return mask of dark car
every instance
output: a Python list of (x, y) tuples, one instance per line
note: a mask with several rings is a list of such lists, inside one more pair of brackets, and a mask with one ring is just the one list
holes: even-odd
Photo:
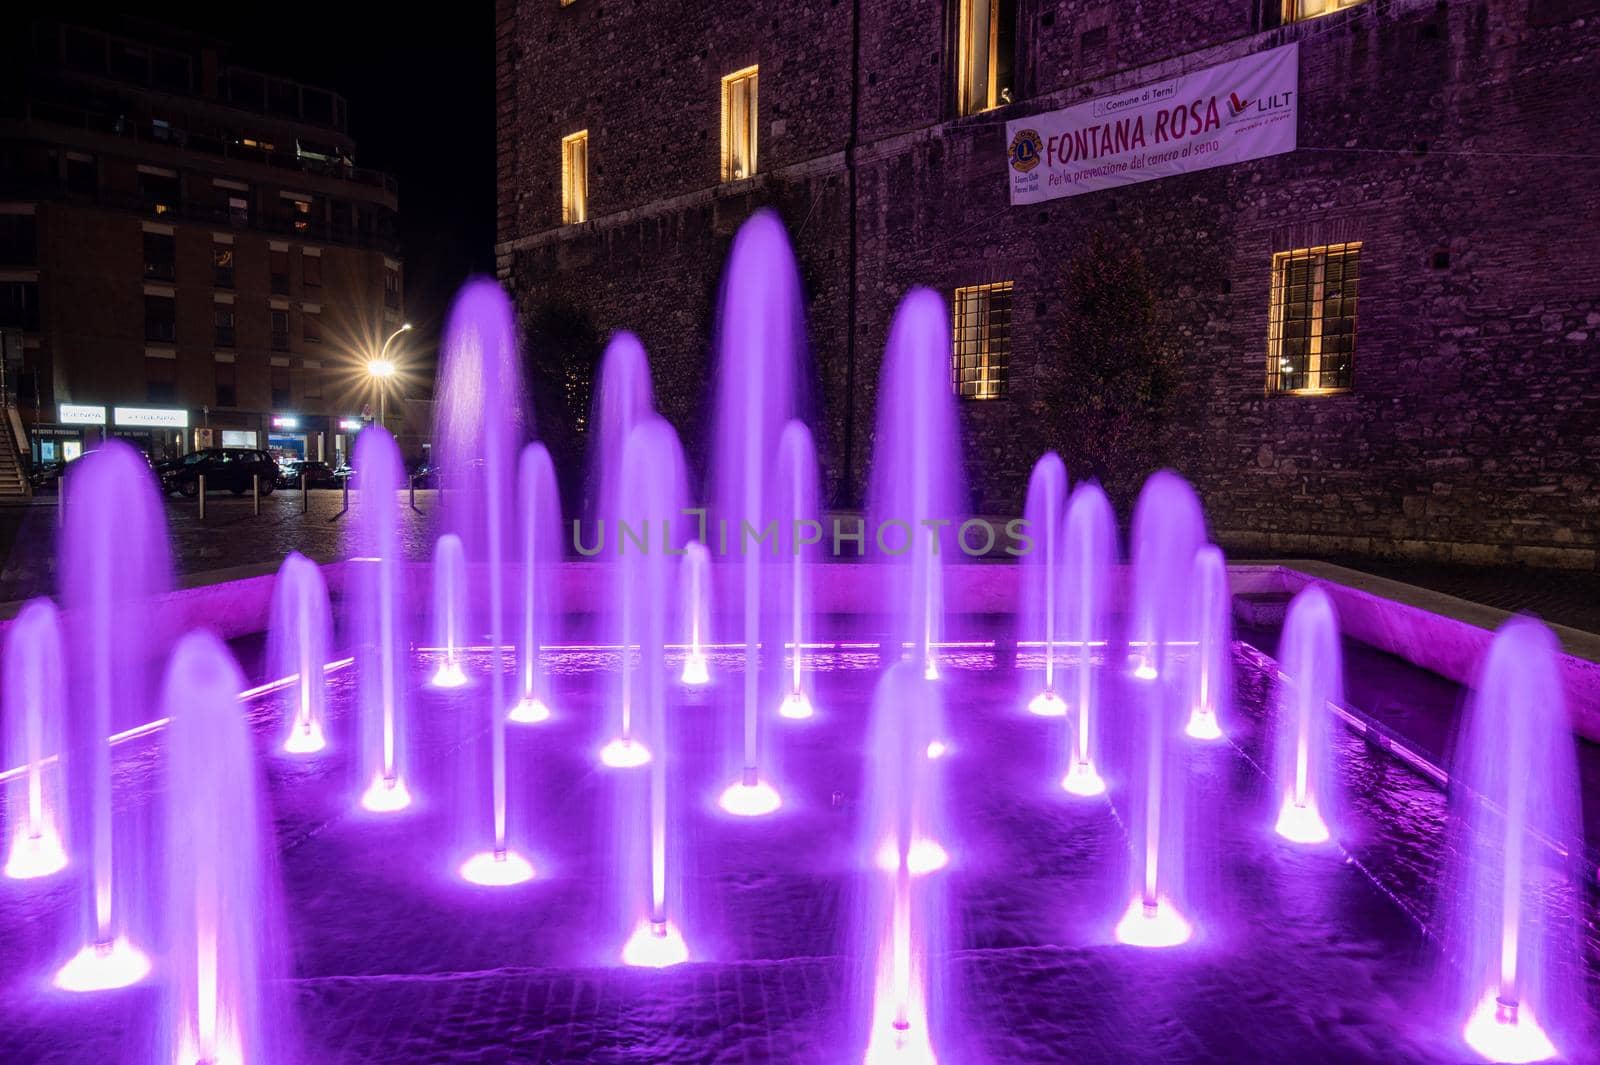
[(60, 460), (35, 464), (30, 471), (29, 478), (30, 484), (35, 492), (58, 491), (61, 478), (65, 473), (67, 462)]
[(181, 458), (161, 463), (158, 469), (164, 490), (192, 497), (199, 493), (199, 476), (204, 475), (207, 490), (227, 490), (238, 496), (252, 489), (252, 476), (259, 476), (261, 495), (270, 495), (277, 485), (278, 469), (274, 459), (265, 451), (242, 448), (208, 448), (189, 453)]
[(325, 462), (314, 460), (298, 460), (281, 464), (278, 469), (277, 485), (282, 488), (297, 489), (301, 486), (301, 478), (304, 474), (306, 485), (311, 488), (332, 488), (341, 487), (348, 474), (348, 469), (343, 467), (336, 469)]

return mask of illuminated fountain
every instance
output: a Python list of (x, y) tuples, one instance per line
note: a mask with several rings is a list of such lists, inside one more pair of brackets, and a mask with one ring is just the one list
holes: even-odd
[[(622, 658), (617, 680), (620, 732), (601, 749), (601, 762), (614, 768), (635, 768), (651, 762), (652, 752), (641, 731), (659, 741), (660, 733), (639, 717), (660, 711), (651, 703), (665, 697), (655, 690), (664, 675), (664, 664), (651, 659), (643, 642), (646, 636), (658, 635), (664, 648), (665, 637), (654, 632), (656, 603), (653, 596), (667, 594), (655, 586), (675, 565), (673, 557), (690, 557), (680, 546), (692, 519), (687, 513), (687, 477), (676, 435), (664, 420), (653, 416), (633, 429), (624, 458), (622, 507), (618, 528), (632, 538), (633, 547), (619, 551), (614, 624), (622, 639)], [(653, 783), (659, 772), (649, 774)]]
[(1576, 756), (1557, 660), (1558, 646), (1550, 631), (1532, 618), (1513, 618), (1499, 628), (1483, 665), (1458, 738), (1451, 780), (1453, 847), (1439, 890), (1446, 931), (1444, 980), (1468, 1047), (1494, 1062), (1534, 1062), (1562, 1055), (1573, 1061), (1590, 1060), (1584, 1052), (1584, 934), (1580, 918), (1586, 896), (1576, 874), (1581, 863), (1564, 851), (1582, 841)]
[(74, 462), (65, 485), (70, 499), (58, 542), (64, 613), (76, 634), (66, 659), (69, 687), (67, 791), (71, 814), (67, 835), (75, 851), (86, 854), (83, 948), (55, 975), (56, 987), (77, 992), (123, 987), (144, 979), (150, 963), (138, 944), (149, 934), (155, 892), (143, 866), (149, 855), (147, 813), (113, 807), (110, 736), (129, 728), (147, 725), (151, 683), (146, 669), (158, 645), (159, 632), (137, 620), (149, 617), (155, 597), (171, 588), (167, 531), (155, 480), (143, 455), (114, 437)]
[(1063, 633), (1071, 660), (1073, 699), (1069, 721), (1073, 727), (1067, 770), (1061, 780), (1062, 789), (1081, 798), (1104, 794), (1106, 787), (1097, 768), (1103, 676), (1095, 661), (1096, 651), (1109, 654), (1113, 592), (1112, 582), (1119, 556), (1115, 515), (1103, 490), (1093, 482), (1083, 482), (1070, 494), (1062, 538), (1064, 553), (1062, 564)]
[(466, 606), (466, 567), (464, 550), (460, 536), (448, 533), (439, 537), (435, 544), (432, 569), (436, 642), (444, 657), (429, 681), (434, 687), (449, 689), (465, 686), (468, 682), (460, 662)]
[[(619, 512), (623, 456), (626, 441), (633, 428), (655, 414), (652, 383), (647, 355), (639, 339), (630, 332), (622, 331), (613, 335), (603, 352), (597, 374), (591, 426), (594, 443), (590, 451), (585, 516), (596, 523), (614, 522)], [(603, 526), (597, 533), (604, 535)]]
[(358, 755), (363, 807), (372, 813), (393, 813), (407, 808), (412, 800), (405, 779), (409, 734), (405, 674), (406, 639), (399, 582), (399, 491), (403, 478), (400, 454), (392, 436), (382, 426), (369, 426), (358, 435), (354, 450), (354, 467), (360, 494), (357, 509), (357, 536), (362, 554), (352, 573), (356, 587), (354, 599), (360, 707), (360, 749)]
[(518, 472), (518, 505), (521, 575), (520, 627), (516, 658), (521, 692), (507, 719), (522, 724), (542, 722), (550, 717), (548, 681), (540, 666), (541, 644), (552, 642), (557, 616), (554, 587), (561, 557), (561, 511), (555, 471), (549, 452), (542, 443), (534, 442), (523, 447)]
[(168, 938), (165, 1036), (173, 1042), (165, 1061), (214, 1065), (273, 1060), (272, 1046), (286, 1030), (272, 1005), (284, 968), (278, 933), (276, 873), (271, 849), (271, 815), (259, 798), (261, 782), (247, 721), (236, 700), (245, 683), (242, 674), (222, 641), (202, 630), (181, 639), (168, 667), (162, 709), (169, 721), (165, 738), (167, 767), (165, 900)]
[(1196, 614), (1194, 626), (1198, 641), (1195, 663), (1189, 674), (1193, 687), (1185, 732), (1190, 738), (1208, 742), (1222, 739), (1224, 735), (1220, 725), (1220, 709), (1227, 705), (1231, 687), (1232, 651), (1231, 597), (1224, 555), (1218, 547), (1209, 544), (1200, 548), (1194, 559), (1192, 582), (1193, 601)]
[(763, 778), (760, 718), (762, 628), (766, 574), (760, 536), (783, 507), (769, 477), (783, 427), (800, 415), (807, 355), (797, 266), (781, 221), (770, 208), (753, 213), (736, 235), (723, 278), (718, 317), (716, 396), (711, 496), (719, 553), (733, 552), (739, 559), (741, 642), (744, 650), (738, 776), (722, 793), (718, 802), (727, 813), (749, 817), (768, 815), (779, 808), (782, 799), (770, 780)]
[(1186, 674), (1194, 660), (1194, 617), (1190, 585), (1196, 553), (1205, 540), (1199, 501), (1186, 481), (1169, 471), (1158, 471), (1145, 482), (1134, 510), (1131, 548), (1134, 584), (1133, 621), (1136, 684), (1128, 694), (1136, 721), (1129, 792), (1129, 825), (1134, 854), (1133, 898), (1115, 930), (1118, 941), (1142, 947), (1168, 947), (1187, 942), (1193, 931), (1186, 914), (1187, 773), (1181, 743), (1190, 689)]
[(1337, 620), (1331, 600), (1319, 586), (1311, 585), (1299, 592), (1291, 602), (1282, 632), (1279, 659), (1283, 674), (1280, 680), (1275, 772), (1276, 787), (1280, 802), (1275, 831), (1290, 842), (1313, 845), (1329, 840), (1328, 823), (1336, 791), (1331, 762), (1333, 706), (1343, 702), (1342, 658)]
[(291, 754), (313, 754), (326, 748), (326, 669), (331, 638), (331, 611), (325, 579), (319, 566), (298, 552), (290, 552), (281, 564), (274, 585), (267, 660), (271, 679), (293, 678), (292, 694), (282, 751)]
[(782, 618), (788, 623), (789, 683), (778, 708), (780, 716), (793, 720), (810, 719), (815, 708), (804, 682), (804, 649), (812, 628), (808, 579), (823, 529), (818, 519), (820, 494), (817, 460), (811, 433), (800, 421), (791, 421), (784, 429), (778, 445), (777, 478), (779, 525), (778, 543), (786, 549), (788, 579), (777, 588)]
[(943, 638), (944, 612), (941, 566), (960, 553), (955, 530), (967, 510), (954, 396), (948, 379), (952, 348), (950, 315), (942, 297), (931, 289), (915, 288), (901, 301), (892, 322), (883, 362), (868, 502), (869, 532), (887, 572), (890, 609), (898, 625), (889, 635), (901, 648), (909, 646), (925, 678), (938, 679), (937, 647)]
[(861, 859), (868, 872), (857, 945), (868, 966), (862, 990), (867, 1027), (865, 1061), (870, 1064), (900, 1062), (928, 1065), (935, 1061), (930, 1019), (938, 1014), (943, 940), (947, 930), (945, 877), (936, 875), (947, 863), (947, 834), (939, 759), (929, 749), (944, 735), (942, 698), (936, 684), (924, 678), (918, 664), (901, 662), (887, 670), (874, 693), (868, 765), (863, 787), (865, 809), (861, 827)]
[(491, 279), (469, 281), (458, 294), (450, 312), (442, 341), (435, 437), (448, 490), (443, 516), (444, 527), (460, 538), (469, 564), (481, 575), (484, 594), (471, 604), (478, 614), (474, 629), (488, 635), (487, 692), (472, 705), (484, 715), (489, 744), (485, 764), (476, 737), (461, 746), (455, 801), (460, 840), (471, 853), (458, 868), (462, 878), (485, 887), (517, 884), (534, 877), (534, 867), (511, 843), (522, 827), (510, 806), (506, 728), (509, 709), (505, 662), (510, 616), (506, 605), (508, 562), (518, 556), (516, 497), (517, 455), (526, 431), (524, 396), (514, 310), (505, 292)]
[(1028, 710), (1037, 716), (1056, 717), (1066, 715), (1067, 703), (1057, 692), (1058, 641), (1063, 630), (1062, 614), (1068, 603), (1063, 601), (1060, 576), (1063, 563), (1062, 519), (1067, 499), (1068, 475), (1060, 456), (1052, 451), (1041, 456), (1034, 466), (1028, 485), (1024, 514), (1031, 545), (1021, 564), (1022, 604), (1019, 644), (1042, 647), (1044, 663), (1042, 683), (1028, 701)]
[(685, 654), (680, 681), (687, 686), (703, 686), (710, 682), (709, 664), (705, 649), (710, 634), (711, 597), (710, 555), (705, 545), (698, 540), (686, 544), (684, 558), (680, 565), (680, 578)]
[[(675, 798), (669, 795), (669, 733), (666, 715), (666, 649), (675, 573), (674, 553), (686, 538), (688, 518), (683, 514), (687, 492), (682, 455), (676, 435), (665, 421), (656, 417), (641, 424), (629, 436), (624, 459), (624, 495), (633, 517), (660, 532), (647, 552), (630, 552), (621, 558), (624, 585), (630, 589), (629, 612), (624, 629), (629, 643), (639, 648), (635, 698), (638, 721), (652, 748), (647, 787), (643, 788), (642, 803), (622, 808), (618, 835), (634, 852), (624, 864), (624, 874), (643, 868), (644, 876), (630, 876), (631, 883), (624, 886), (624, 902), (634, 927), (621, 956), (627, 965), (660, 968), (688, 960), (688, 947), (671, 914), (679, 911), (677, 863), (669, 848), (678, 840), (668, 838), (669, 814)], [(622, 788), (638, 782), (624, 779)]]
[(6, 720), (2, 765), (16, 768), (6, 770), (3, 797), (9, 843), (3, 874), (16, 880), (49, 877), (66, 867), (68, 859), (63, 839), (65, 827), (65, 768), (62, 763), (66, 704), (62, 663), (62, 640), (59, 614), (51, 601), (42, 597), (26, 604), (13, 622), (4, 650), (4, 693)]

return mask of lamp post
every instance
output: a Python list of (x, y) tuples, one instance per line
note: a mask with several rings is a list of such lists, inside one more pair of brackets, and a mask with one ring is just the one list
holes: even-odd
[(396, 372), (395, 364), (386, 357), (390, 343), (402, 333), (411, 330), (412, 325), (408, 322), (403, 324), (386, 338), (376, 358), (368, 361), (366, 367), (368, 375), (373, 379), (378, 392), (379, 404), (378, 424), (382, 426), (385, 422), (386, 406), (386, 381), (394, 376)]

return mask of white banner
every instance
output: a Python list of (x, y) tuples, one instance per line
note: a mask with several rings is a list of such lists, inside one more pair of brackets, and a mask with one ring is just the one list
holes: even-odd
[(1064, 109), (1007, 122), (1006, 135), (1011, 204), (1035, 203), (1285, 153), (1296, 148), (1297, 120), (1298, 47), (1297, 43)]

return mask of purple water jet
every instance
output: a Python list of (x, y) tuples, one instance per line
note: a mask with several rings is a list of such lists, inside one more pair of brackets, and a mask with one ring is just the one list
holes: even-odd
[(325, 671), (331, 640), (331, 611), (326, 583), (320, 567), (297, 551), (289, 553), (280, 567), (274, 585), (267, 659), (272, 679), (293, 678), (293, 694), (282, 750), (290, 754), (313, 754), (326, 747), (326, 680)]
[(761, 816), (775, 811), (782, 802), (773, 784), (763, 778), (760, 721), (762, 628), (765, 567), (760, 554), (769, 526), (781, 508), (769, 472), (784, 425), (802, 415), (807, 356), (798, 270), (783, 226), (775, 212), (765, 208), (752, 215), (738, 231), (725, 269), (719, 306), (712, 481), (712, 517), (716, 523), (718, 552), (739, 555), (744, 669), (742, 677), (740, 760), (738, 775), (718, 800), (727, 812), (741, 816)]
[(820, 489), (817, 459), (810, 431), (799, 420), (786, 424), (779, 441), (776, 475), (778, 493), (779, 541), (786, 548), (788, 579), (778, 584), (777, 598), (789, 652), (788, 683), (779, 705), (779, 715), (792, 721), (812, 718), (814, 705), (804, 681), (805, 646), (811, 631), (811, 609), (808, 576), (816, 560), (822, 529), (819, 519)]
[(1057, 452), (1047, 452), (1037, 460), (1029, 480), (1024, 515), (1032, 549), (1022, 558), (1022, 604), (1018, 637), (1019, 645), (1039, 645), (1043, 659), (1043, 677), (1037, 681), (1029, 675), (1030, 693), (1028, 708), (1034, 715), (1050, 717), (1065, 716), (1067, 703), (1057, 692), (1057, 661), (1067, 599), (1061, 594), (1061, 572), (1063, 564), (1063, 516), (1067, 500), (1068, 478), (1066, 467)]
[[(642, 808), (623, 809), (617, 838), (634, 852), (621, 865), (631, 883), (624, 886), (624, 902), (633, 930), (621, 954), (625, 964), (658, 968), (688, 960), (688, 947), (673, 914), (679, 912), (677, 864), (671, 853), (678, 835), (669, 836), (673, 798), (669, 793), (671, 755), (666, 713), (666, 650), (677, 555), (688, 531), (689, 518), (686, 514), (687, 480), (677, 436), (665, 421), (654, 417), (638, 425), (629, 436), (624, 455), (623, 483), (629, 524), (657, 531), (646, 550), (631, 552), (622, 558), (622, 584), (628, 591), (623, 628), (626, 648), (638, 646), (637, 667), (624, 663), (624, 673), (633, 673), (637, 744), (648, 744), (651, 754)], [(642, 868), (645, 876), (627, 875)]]
[(684, 557), (680, 565), (680, 583), (683, 619), (682, 627), (685, 656), (680, 678), (681, 683), (690, 686), (702, 686), (710, 682), (709, 663), (705, 648), (710, 639), (711, 595), (710, 554), (705, 545), (697, 540), (686, 545)]
[(1290, 604), (1281, 637), (1280, 662), (1283, 671), (1279, 688), (1275, 775), (1279, 806), (1275, 831), (1290, 842), (1311, 845), (1327, 842), (1336, 792), (1332, 769), (1332, 706), (1343, 703), (1343, 670), (1337, 618), (1331, 600), (1319, 585), (1309, 585), (1298, 593)]
[(1132, 746), (1129, 823), (1134, 852), (1133, 897), (1115, 932), (1120, 942), (1147, 947), (1175, 946), (1187, 941), (1192, 933), (1187, 904), (1187, 771), (1180, 752), (1191, 687), (1186, 673), (1194, 665), (1195, 619), (1190, 586), (1196, 553), (1205, 542), (1202, 512), (1192, 488), (1178, 475), (1164, 470), (1151, 475), (1142, 489), (1134, 513), (1131, 550), (1134, 570), (1133, 636), (1136, 685), (1130, 695), (1137, 724)]
[(450, 689), (465, 686), (468, 681), (461, 664), (462, 648), (465, 644), (463, 627), (466, 620), (466, 566), (464, 549), (459, 535), (447, 533), (437, 538), (433, 556), (433, 618), (436, 630), (435, 640), (443, 656), (430, 681), (433, 687)]
[(585, 516), (602, 525), (615, 520), (619, 512), (623, 454), (626, 441), (633, 428), (655, 414), (650, 369), (645, 349), (634, 333), (623, 331), (613, 335), (606, 347), (599, 366), (590, 430), (592, 437), (587, 484)]
[(1231, 598), (1225, 558), (1220, 548), (1209, 544), (1200, 548), (1193, 560), (1192, 595), (1195, 612), (1194, 630), (1198, 642), (1195, 661), (1189, 672), (1192, 690), (1185, 732), (1190, 738), (1208, 742), (1223, 739), (1219, 711), (1228, 705), (1232, 664)]
[(558, 613), (554, 588), (561, 558), (561, 507), (555, 471), (549, 452), (542, 443), (526, 444), (519, 460), (518, 485), (521, 591), (517, 666), (520, 689), (519, 698), (509, 715), (509, 721), (525, 724), (541, 722), (551, 717), (549, 682), (541, 667), (541, 645), (556, 640)]
[(14, 879), (46, 878), (62, 870), (69, 863), (64, 838), (66, 808), (64, 755), (65, 687), (61, 628), (58, 612), (50, 599), (41, 598), (29, 601), (15, 619), (6, 640), (4, 655), (5, 744), (3, 765), (21, 770), (15, 775), (7, 774), (4, 809), (7, 820), (9, 843), (3, 874)]
[(931, 289), (915, 288), (901, 301), (891, 325), (878, 390), (877, 424), (868, 503), (869, 533), (879, 558), (889, 563), (890, 645), (896, 648), (910, 647), (923, 674), (930, 679), (938, 678), (937, 646), (943, 638), (944, 614), (941, 567), (959, 551), (955, 529), (966, 509), (955, 400), (950, 381), (952, 350), (950, 314), (942, 298)]
[(113, 438), (73, 463), (67, 481), (68, 504), (58, 543), (65, 623), (78, 635), (69, 646), (68, 797), (72, 812), (68, 833), (74, 847), (87, 849), (83, 948), (57, 975), (57, 987), (83, 991), (125, 986), (143, 978), (150, 965), (137, 943), (147, 937), (153, 903), (150, 879), (141, 869), (149, 853), (145, 812), (113, 810), (109, 736), (124, 729), (144, 723), (152, 686), (146, 669), (160, 644), (160, 629), (137, 621), (149, 617), (155, 598), (171, 587), (166, 525), (155, 480), (144, 457), (127, 444)]
[(859, 846), (866, 888), (856, 931), (858, 954), (866, 960), (867, 970), (861, 991), (867, 1025), (865, 1060), (870, 1065), (892, 1062), (933, 1062), (932, 1018), (940, 1014), (942, 981), (938, 968), (947, 929), (945, 876), (938, 875), (947, 863), (948, 825), (944, 810), (941, 762), (930, 749), (945, 737), (943, 703), (937, 684), (924, 678), (918, 663), (899, 662), (889, 668), (875, 690)]
[(489, 746), (485, 767), (471, 744), (463, 747), (456, 798), (463, 839), (474, 852), (459, 868), (464, 879), (483, 885), (503, 886), (529, 880), (534, 868), (510, 845), (516, 816), (510, 808), (505, 722), (512, 707), (506, 692), (505, 650), (509, 617), (506, 605), (506, 574), (516, 546), (515, 497), (516, 456), (526, 432), (523, 385), (513, 306), (504, 291), (492, 280), (480, 279), (466, 283), (452, 306), (441, 347), (440, 386), (435, 435), (449, 493), (443, 517), (448, 530), (461, 538), (468, 563), (482, 574), (485, 595), (477, 604), (476, 629), (488, 635), (488, 691), (476, 701), (486, 718)]
[(1537, 620), (1519, 617), (1502, 624), (1484, 661), (1457, 740), (1451, 775), (1453, 848), (1440, 886), (1447, 964), (1441, 978), (1466, 1044), (1484, 1057), (1500, 1062), (1532, 1062), (1563, 1055), (1574, 1062), (1585, 1057), (1583, 932), (1578, 916), (1585, 904), (1573, 850), (1582, 844), (1576, 757), (1557, 660), (1555, 636)]
[(1064, 523), (1061, 600), (1065, 606), (1062, 632), (1071, 656), (1072, 692), (1070, 752), (1061, 787), (1075, 796), (1092, 797), (1105, 793), (1105, 785), (1097, 767), (1100, 738), (1099, 709), (1104, 682), (1096, 658), (1097, 650), (1109, 658), (1114, 572), (1119, 560), (1118, 537), (1114, 512), (1107, 496), (1097, 484), (1087, 481), (1076, 488), (1069, 499)]
[(166, 717), (167, 797), (165, 896), (168, 935), (166, 1031), (173, 1045), (165, 1060), (181, 1063), (265, 1062), (275, 1060), (285, 1027), (274, 1008), (276, 979), (284, 973), (269, 817), (259, 797), (261, 783), (246, 717), (237, 702), (245, 680), (227, 648), (211, 633), (195, 632), (180, 640), (168, 668), (162, 707)]
[(354, 601), (360, 698), (360, 747), (357, 758), (363, 807), (374, 813), (393, 813), (410, 806), (411, 796), (406, 782), (409, 729), (407, 690), (404, 673), (407, 643), (399, 584), (400, 546), (398, 537), (399, 491), (402, 480), (401, 456), (393, 438), (383, 427), (369, 426), (358, 435), (354, 450), (354, 468), (360, 493), (357, 505), (357, 535), (362, 556), (354, 575), (356, 587)]

